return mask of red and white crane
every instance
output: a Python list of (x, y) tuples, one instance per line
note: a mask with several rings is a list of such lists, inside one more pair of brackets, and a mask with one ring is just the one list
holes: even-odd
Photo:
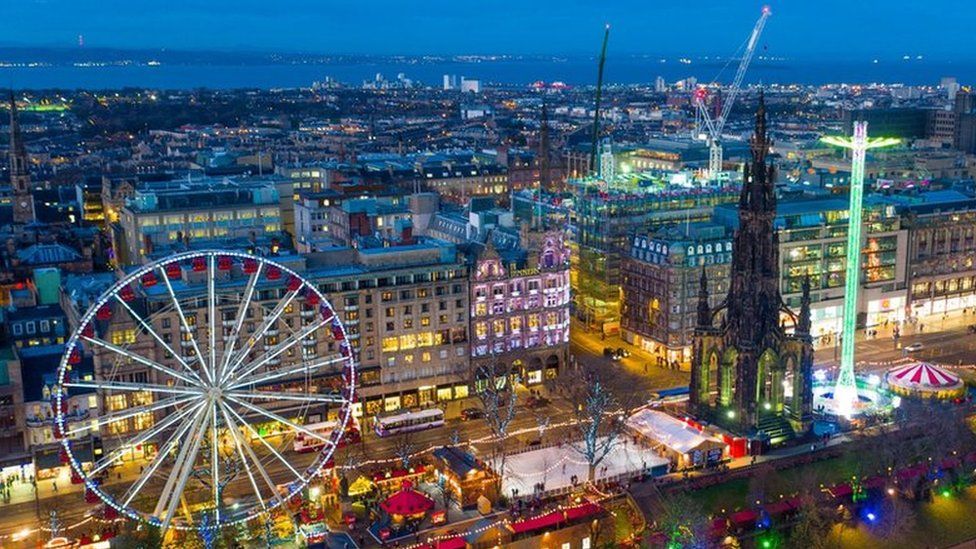
[(722, 133), (733, 104), (740, 90), (743, 79), (750, 63), (767, 19), (772, 14), (769, 6), (764, 6), (747, 42), (736, 73), (720, 112), (714, 120), (707, 105), (708, 87), (702, 86), (695, 90), (694, 97), (698, 112), (700, 132), (706, 134), (705, 138), (709, 143), (709, 176), (710, 180), (716, 180), (722, 169), (723, 162)]

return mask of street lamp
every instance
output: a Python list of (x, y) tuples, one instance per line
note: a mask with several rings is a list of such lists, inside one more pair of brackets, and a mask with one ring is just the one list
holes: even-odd
[(854, 371), (854, 349), (857, 314), (857, 297), (859, 286), (861, 251), (863, 192), (866, 150), (895, 145), (899, 140), (892, 138), (867, 138), (867, 121), (854, 122), (853, 137), (827, 136), (821, 138), (825, 143), (852, 150), (852, 161), (850, 185), (849, 220), (846, 255), (845, 288), (841, 342), (841, 359), (838, 379), (833, 395), (839, 411), (842, 415), (850, 416), (858, 399)]

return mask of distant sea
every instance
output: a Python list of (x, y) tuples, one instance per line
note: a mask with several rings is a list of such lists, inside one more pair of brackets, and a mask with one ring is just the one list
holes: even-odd
[[(132, 87), (153, 89), (232, 88), (282, 88), (305, 87), (329, 77), (342, 83), (357, 86), (381, 73), (387, 80), (394, 80), (399, 72), (418, 83), (440, 86), (443, 74), (453, 74), (492, 83), (521, 86), (540, 80), (548, 82), (561, 81), (574, 86), (591, 85), (596, 81), (596, 61), (590, 58), (536, 58), (473, 62), (409, 60), (360, 61), (312, 64), (163, 64), (156, 66), (140, 64), (81, 67), (66, 64), (31, 67), (0, 67), (0, 86), (22, 89), (113, 89)], [(942, 76), (955, 76), (962, 85), (976, 83), (976, 61), (951, 62), (912, 58), (881, 60), (848, 60), (835, 62), (791, 60), (787, 61), (755, 60), (747, 75), (746, 83), (785, 84), (868, 83), (902, 83), (912, 85), (937, 85)], [(608, 59), (605, 79), (610, 84), (652, 84), (658, 75), (671, 82), (693, 76), (701, 82), (728, 82), (734, 77), (735, 63), (695, 60), (689, 64), (670, 58), (665, 61), (653, 56), (625, 56)]]

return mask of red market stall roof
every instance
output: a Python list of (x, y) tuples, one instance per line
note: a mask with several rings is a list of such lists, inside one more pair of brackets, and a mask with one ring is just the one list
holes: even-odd
[(766, 512), (771, 516), (776, 516), (794, 511), (800, 507), (800, 498), (792, 497), (775, 502), (765, 506)]
[(901, 480), (910, 480), (926, 474), (928, 470), (928, 466), (921, 464), (897, 471), (897, 477)]
[(415, 547), (414, 549), (463, 549), (467, 547), (467, 544), (463, 536), (459, 536), (448, 539), (436, 541), (432, 543), (426, 543)]
[(886, 483), (885, 477), (881, 476), (874, 476), (866, 479), (862, 484), (865, 489), (874, 489), (883, 488)]
[(828, 489), (828, 493), (835, 498), (840, 498), (850, 496), (853, 492), (852, 487), (847, 483), (842, 483), (834, 486)]
[(514, 534), (518, 534), (546, 528), (554, 527), (565, 521), (573, 521), (590, 517), (602, 513), (603, 508), (596, 504), (588, 502), (579, 506), (564, 510), (558, 510), (522, 521), (509, 524), (508, 527)]
[(744, 510), (733, 513), (729, 516), (729, 519), (735, 526), (740, 527), (750, 526), (758, 520), (759, 514), (756, 510), (752, 509)]
[(413, 484), (408, 481), (404, 481), (400, 490), (389, 497), (380, 504), (381, 508), (388, 513), (394, 515), (413, 515), (427, 512), (434, 507), (434, 501), (428, 496), (418, 491), (413, 489)]

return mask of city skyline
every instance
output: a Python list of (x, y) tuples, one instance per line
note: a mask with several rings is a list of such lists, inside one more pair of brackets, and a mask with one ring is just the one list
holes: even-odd
[[(42, 1), (10, 3), (0, 8), (0, 20), (25, 22), (5, 27), (0, 45), (23, 47), (76, 47), (103, 48), (289, 52), (302, 53), (388, 55), (510, 54), (567, 55), (595, 53), (603, 24), (613, 25), (611, 48), (617, 54), (706, 55), (731, 56), (741, 44), (764, 3), (738, 0), (707, 7), (659, 2), (645, 4), (628, 1), (605, 7), (582, 1), (512, 5), (494, 2), (473, 6), (438, 1), (421, 10), (382, 0), (366, 6), (337, 3), (292, 2), (289, 9), (273, 12), (259, 2), (211, 3), (204, 7), (180, 3), (164, 7), (142, 6), (138, 11), (120, 2), (85, 2)], [(925, 4), (875, 1), (852, 3), (829, 0), (801, 5), (770, 2), (774, 20), (763, 37), (760, 55), (847, 60), (862, 57), (894, 58), (903, 56), (966, 60), (976, 57), (969, 43), (965, 23), (976, 11), (960, 2), (945, 0)], [(959, 17), (943, 17), (952, 12)]]

